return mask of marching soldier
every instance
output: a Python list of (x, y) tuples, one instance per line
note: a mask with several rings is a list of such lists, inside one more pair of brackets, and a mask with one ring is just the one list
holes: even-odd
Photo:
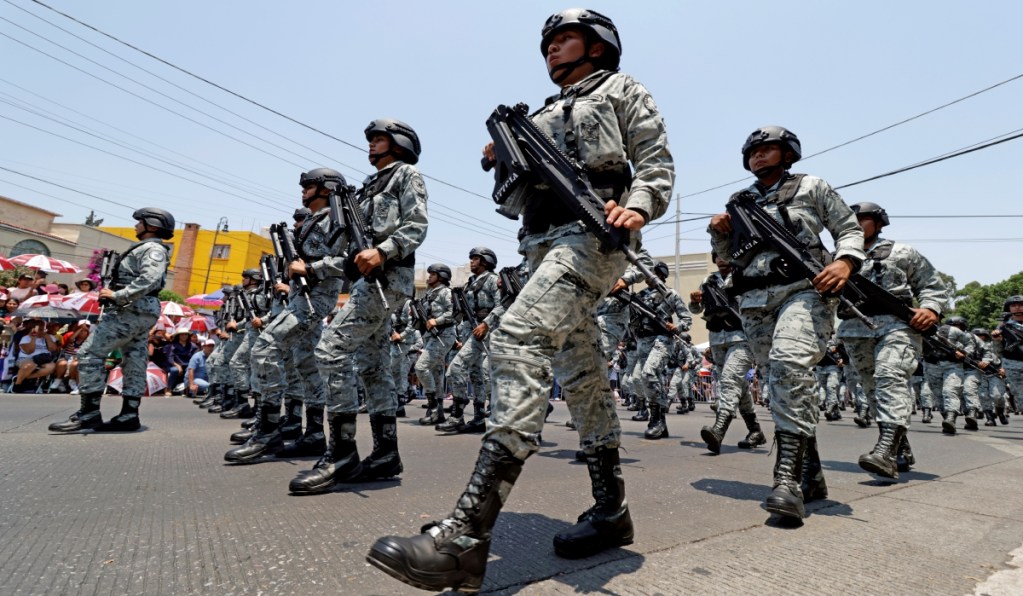
[(774, 476), (774, 488), (766, 500), (766, 510), (787, 517), (804, 517), (804, 496), (800, 488), (803, 474), (801, 463), (806, 457), (818, 467), (816, 429), (819, 413), (813, 367), (823, 355), (832, 332), (838, 293), (863, 260), (863, 234), (852, 211), (826, 182), (814, 176), (789, 174), (790, 167), (801, 158), (801, 146), (796, 134), (779, 126), (766, 126), (751, 133), (742, 147), (743, 167), (758, 179), (747, 191), (755, 195), (757, 204), (793, 233), (822, 262), (827, 262), (825, 249), (818, 234), (826, 228), (836, 244), (836, 258), (812, 281), (787, 275), (776, 251), (763, 245), (741, 253), (742, 240), (733, 234), (733, 222), (727, 212), (713, 217), (709, 228), (716, 253), (732, 255), (731, 261), (739, 265), (733, 273), (733, 286), (738, 294), (741, 317), (756, 363), (770, 363), (767, 380), (778, 445)]
[[(78, 352), (79, 364), (80, 409), (65, 422), (50, 424), (49, 430), (55, 432), (72, 432), (90, 428), (97, 432), (128, 432), (140, 430), (139, 405), (146, 390), (147, 338), (149, 331), (158, 320), (160, 312), (159, 292), (164, 288), (171, 247), (160, 241), (174, 238), (175, 218), (165, 210), (153, 207), (136, 210), (132, 216), (136, 221), (135, 230), (138, 241), (119, 256), (110, 286), (100, 289), (99, 298), (108, 304), (102, 317)], [(104, 359), (115, 349), (121, 349), (123, 374), (122, 407), (120, 414), (103, 423), (101, 418), (100, 403), (106, 387), (107, 372), (104, 366)]]
[(450, 287), (451, 271), (448, 266), (436, 262), (428, 267), (427, 292), (420, 301), (426, 319), (417, 321), (424, 341), (423, 350), (415, 365), (416, 374), (423, 388), (427, 401), (427, 413), (418, 423), (425, 426), (437, 426), (445, 421), (443, 402), (444, 372), (447, 356), (456, 342), (454, 306)]
[[(555, 554), (565, 557), (583, 557), (632, 541), (633, 532), (619, 459), (620, 430), (603, 355), (598, 352), (599, 333), (594, 316), (595, 307), (626, 268), (623, 253), (602, 251), (599, 242), (560, 200), (541, 187), (531, 188), (523, 209), (525, 233), (519, 248), (529, 261), (531, 276), (491, 337), (492, 411), (473, 474), (451, 517), (427, 525), (415, 538), (382, 537), (372, 548), (367, 560), (396, 578), (423, 589), (476, 591), (483, 581), (494, 523), (526, 459), (540, 448), (539, 440), (554, 376), (562, 383), (587, 461), (595, 504), (579, 517), (579, 523), (554, 537)], [(630, 76), (617, 72), (622, 45), (616, 28), (609, 18), (590, 10), (572, 9), (552, 15), (543, 28), (540, 48), (546, 59), (548, 74), (562, 91), (531, 117), (536, 125), (589, 170), (591, 183), (606, 202), (604, 210), (609, 224), (635, 232), (664, 213), (671, 196), (674, 171), (663, 121), (650, 94)], [(495, 159), (488, 146), (485, 157)]]

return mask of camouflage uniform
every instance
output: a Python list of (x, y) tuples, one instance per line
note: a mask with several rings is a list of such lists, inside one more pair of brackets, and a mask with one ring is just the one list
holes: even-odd
[[(322, 317), (335, 306), (342, 282), (342, 272), (339, 264), (329, 258), (342, 252), (343, 238), (339, 238), (330, 246), (327, 242), (330, 237), (329, 207), (324, 207), (304, 220), (295, 240), (299, 256), (305, 261), (311, 288), (309, 297), (315, 311), (310, 311), (309, 302), (305, 299), (297, 282), (292, 280), (287, 306), (264, 329), (252, 346), (252, 360), (262, 393), (262, 405), (279, 408), (294, 378), (290, 373), (294, 371), (303, 383), (303, 396), (308, 407), (322, 407), (325, 401), (326, 386), (316, 366), (312, 351), (322, 332)], [(279, 419), (279, 413), (271, 414), (271, 422), (276, 423)], [(289, 367), (287, 355), (292, 355)]]
[[(704, 318), (707, 322), (711, 352), (718, 379), (719, 398), (717, 402), (717, 412), (730, 414), (733, 418), (740, 414), (746, 417), (755, 414), (751, 393), (745, 375), (753, 365), (753, 358), (740, 321), (733, 321), (723, 313), (712, 309), (705, 309), (704, 301), (688, 303), (690, 310), (695, 314), (705, 313)], [(713, 272), (705, 278), (702, 285), (714, 284), (723, 288), (727, 284), (720, 272)]]
[(627, 304), (611, 296), (606, 296), (600, 302), (596, 311), (597, 324), (600, 331), (600, 352), (609, 361), (618, 347), (618, 344), (625, 336), (629, 321)]
[[(243, 337), (244, 321), (240, 305), (235, 296), (238, 290), (234, 290), (223, 306), (222, 325), (221, 329), (229, 336), (220, 341), (215, 351), (211, 356), (213, 362), (208, 364), (208, 372), (211, 385), (226, 387), (231, 385), (233, 380), (233, 374), (230, 367), (230, 362), (239, 346)], [(238, 329), (231, 331), (227, 330), (226, 325), (233, 321), (238, 324)]]
[(123, 388), (122, 395), (137, 410), (141, 396), (146, 393), (147, 344), (148, 332), (157, 321), (160, 311), (159, 291), (164, 287), (169, 258), (170, 247), (156, 238), (149, 238), (135, 243), (122, 253), (111, 289), (115, 290), (111, 305), (106, 307), (103, 316), (79, 350), (79, 387), (82, 395), (94, 395), (94, 405), (98, 406), (99, 400), (106, 388), (107, 372), (104, 367), (104, 360), (112, 351), (120, 349), (122, 353)]
[(405, 299), (391, 315), (391, 330), (401, 336), (398, 341), (390, 341), (391, 375), (397, 402), (405, 396), (409, 387), (408, 375), (411, 369), (411, 361), (408, 353), (419, 339), (419, 335), (413, 323), (409, 298)]
[[(964, 367), (963, 393), (964, 407), (967, 411), (967, 415), (978, 412), (984, 409), (983, 404), (987, 401), (988, 385), (988, 375), (972, 367)], [(972, 342), (972, 348), (967, 354), (975, 360), (990, 367), (995, 358), (991, 345), (969, 332)]]
[(421, 175), (415, 166), (398, 160), (369, 176), (364, 182), (359, 195), (359, 205), (372, 232), (373, 246), (387, 257), (384, 266), (386, 278), (383, 290), (390, 310), (384, 308), (376, 284), (362, 277), (353, 283), (348, 301), (329, 324), (316, 348), (317, 365), (329, 384), (328, 412), (355, 414), (358, 409), (355, 368), (366, 385), (368, 412), (394, 417), (398, 406), (391, 373), (391, 362), (388, 336), (390, 314), (414, 294), (414, 271), (415, 251), (427, 237), (427, 191)]
[[(516, 301), (509, 307), (491, 340), (493, 403), (486, 438), (502, 444), (514, 457), (523, 459), (539, 449), (539, 437), (554, 375), (562, 382), (583, 449), (591, 454), (600, 446), (616, 448), (619, 444), (620, 429), (607, 376), (607, 360), (595, 349), (600, 340), (594, 313), (597, 305), (625, 270), (625, 259), (619, 252), (605, 253), (594, 236), (561, 207), (560, 202), (539, 187), (524, 208), (526, 234), (518, 249), (528, 260), (531, 276)], [(617, 199), (622, 206), (643, 211), (651, 221), (663, 214), (670, 200), (674, 171), (663, 122), (647, 90), (628, 75), (598, 70), (554, 97), (531, 118), (565, 151), (585, 165), (600, 197)], [(627, 182), (630, 160), (635, 172), (630, 186)]]
[(469, 308), (473, 310), (477, 321), (488, 324), (488, 336), (481, 340), (476, 339), (469, 329), (461, 347), (447, 368), (447, 376), (448, 386), (455, 400), (462, 404), (468, 403), (466, 396), (467, 384), (471, 382), (476, 410), (481, 413), (490, 394), (490, 366), (488, 356), (483, 347), (489, 345), (489, 335), (497, 326), (500, 315), (490, 316), (500, 302), (497, 284), (498, 276), (492, 271), (487, 271), (477, 276), (473, 276), (466, 282), (464, 292)]
[[(634, 387), (638, 396), (649, 403), (656, 403), (662, 408), (666, 409), (668, 405), (668, 394), (664, 387), (664, 377), (668, 371), (668, 361), (675, 349), (673, 336), (665, 333), (655, 324), (644, 317), (641, 321), (641, 326), (637, 332), (639, 351), (639, 375)], [(691, 328), (692, 318), (686, 305), (674, 290), (669, 290), (667, 299), (653, 288), (646, 288), (637, 295), (637, 299), (643, 302), (663, 322), (673, 322), (676, 316), (678, 320), (678, 328), (681, 333)]]
[[(924, 367), (925, 377), (932, 395), (940, 398), (942, 412), (960, 412), (964, 375), (963, 364), (957, 360), (951, 360), (944, 356), (932, 354), (924, 350), (925, 363)], [(939, 330), (939, 334), (946, 336), (961, 352), (968, 353), (973, 344), (972, 336), (955, 327), (947, 325), (942, 325)]]
[(819, 402), (824, 405), (826, 411), (830, 412), (838, 408), (840, 399), (839, 393), (841, 372), (837, 360), (844, 360), (839, 352), (836, 343), (830, 340), (826, 355), (817, 363), (816, 370), (817, 381), (820, 395)]
[[(262, 329), (253, 327), (250, 320), (245, 320), (239, 324), (237, 333), (243, 337), (230, 360), (230, 368), (232, 373), (235, 390), (240, 394), (245, 394), (249, 393), (253, 385), (252, 381), (255, 377), (255, 368), (252, 363), (252, 348)], [(262, 318), (265, 325), (265, 316), (270, 312), (270, 301), (264, 292), (261, 283), (253, 287), (241, 291), (246, 292), (253, 309), (253, 316)]]
[[(1007, 344), (1005, 334), (996, 343), (995, 348), (1001, 352), (1002, 366), (1006, 373), (1005, 382), (1012, 390), (1019, 406), (1023, 397), (1023, 345)], [(1012, 328), (1018, 334), (1023, 334), (1023, 324), (1010, 319), (1000, 326)]]
[[(770, 362), (768, 384), (770, 389), (772, 414), (778, 431), (813, 438), (819, 415), (813, 367), (820, 359), (832, 334), (837, 299), (821, 297), (807, 280), (786, 281), (775, 278), (770, 263), (779, 255), (769, 248), (740, 255), (738, 259), (744, 284), (735, 284), (741, 295), (739, 302), (743, 323), (755, 360), (762, 363)], [(852, 211), (826, 182), (814, 176), (803, 176), (790, 199), (778, 192), (780, 186), (793, 179), (785, 177), (774, 187), (763, 190), (757, 183), (747, 189), (758, 197), (757, 202), (780, 223), (789, 218), (796, 236), (823, 260), (825, 256), (818, 234), (826, 228), (836, 241), (836, 258), (847, 257), (858, 264), (863, 258), (863, 234)], [(720, 255), (732, 255), (731, 237), (709, 228), (715, 250)], [(786, 218), (779, 210), (778, 201), (785, 201)], [(756, 287), (758, 277), (765, 281), (763, 287)]]
[[(436, 320), (436, 335), (433, 330), (425, 331), (425, 327), (419, 328), (424, 340), (423, 350), (415, 365), (416, 373), (425, 393), (439, 394), (444, 388), (444, 371), (446, 359), (456, 340), (455, 322), (451, 290), (446, 284), (438, 283), (435, 287), (428, 289), (422, 300), (423, 306), (427, 318)], [(424, 326), (426, 321), (422, 321), (419, 325)], [(437, 399), (444, 399), (441, 394)]]
[[(913, 401), (910, 391), (910, 381), (923, 348), (921, 335), (895, 316), (869, 312), (869, 306), (863, 306), (877, 328), (871, 329), (862, 321), (856, 318), (847, 318), (840, 323), (837, 335), (844, 343), (852, 365), (856, 370), (872, 412), (876, 411), (876, 422), (907, 428)], [(860, 273), (907, 303), (917, 300), (920, 308), (929, 309), (940, 315), (948, 300), (948, 290), (929, 261), (909, 245), (879, 238), (867, 251)]]

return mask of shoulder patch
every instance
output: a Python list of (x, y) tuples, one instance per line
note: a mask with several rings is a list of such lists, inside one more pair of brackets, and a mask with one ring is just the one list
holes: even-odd
[(657, 114), (658, 112), (657, 107), (651, 95), (646, 95), (643, 101), (644, 107), (653, 114)]
[(416, 193), (421, 194), (426, 194), (426, 189), (425, 184), (421, 176), (417, 172), (412, 178), (410, 182), (413, 189)]
[(162, 262), (166, 260), (166, 250), (162, 249), (156, 250), (149, 250), (146, 255), (147, 258), (153, 261), (158, 263)]

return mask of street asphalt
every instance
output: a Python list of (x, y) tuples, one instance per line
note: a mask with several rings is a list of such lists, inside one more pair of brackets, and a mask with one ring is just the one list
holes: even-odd
[[(749, 452), (734, 447), (746, 433), (741, 420), (733, 423), (720, 456), (705, 451), (698, 430), (714, 420), (705, 403), (688, 415), (668, 414), (670, 438), (652, 442), (641, 437), (646, 423), (633, 422), (622, 408), (624, 474), (636, 535), (634, 544), (578, 561), (555, 557), (550, 540), (591, 504), (586, 468), (572, 459), (578, 443), (575, 432), (565, 427), (566, 406), (558, 401), (543, 434), (543, 449), (527, 463), (496, 526), (483, 594), (743, 594), (1023, 594), (1023, 416), (1012, 417), (1009, 425), (944, 436), (938, 424), (923, 425), (916, 415), (909, 434), (918, 465), (895, 482), (883, 481), (859, 469), (856, 458), (871, 449), (878, 431), (854, 426), (850, 411), (840, 422), (821, 422), (818, 433), (830, 498), (810, 505), (802, 527), (777, 522), (761, 506), (769, 490), (774, 456), (768, 446)], [(365, 555), (376, 537), (415, 534), (423, 523), (448, 515), (467, 481), (481, 441), (478, 435), (441, 436), (414, 421), (425, 412), (413, 401), (398, 429), (405, 472), (396, 481), (344, 486), (326, 496), (288, 496), (287, 482), (315, 461), (267, 459), (255, 465), (229, 466), (222, 459), (238, 423), (205, 413), (183, 398), (145, 398), (141, 410), (144, 432), (113, 435), (48, 433), (47, 426), (78, 409), (76, 396), (0, 395), (0, 594), (422, 594), (366, 564)], [(358, 442), (364, 456), (372, 446), (367, 416), (359, 418)], [(103, 404), (105, 418), (118, 413), (120, 398), (108, 395)], [(767, 411), (757, 408), (767, 434), (774, 432)]]

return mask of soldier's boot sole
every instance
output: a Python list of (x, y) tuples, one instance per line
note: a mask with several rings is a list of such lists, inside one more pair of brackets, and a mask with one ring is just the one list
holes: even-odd
[(800, 495), (795, 494), (787, 487), (783, 485), (779, 485), (773, 489), (771, 494), (765, 499), (765, 507), (767, 511), (780, 515), (784, 517), (794, 518), (802, 520), (805, 516), (805, 511), (804, 502)]
[(84, 421), (79, 417), (73, 417), (65, 422), (53, 423), (48, 426), (49, 432), (62, 433), (71, 433), (93, 429), (102, 424), (102, 417), (98, 414), (93, 417), (87, 417)]
[(723, 436), (718, 436), (711, 427), (706, 426), (701, 429), (701, 437), (706, 444), (709, 451), (715, 454), (719, 454), (720, 452)]
[(861, 455), (858, 461), (859, 466), (866, 471), (890, 479), (897, 480), (899, 476), (896, 461), (890, 461), (873, 453)]
[(264, 457), (274, 455), (283, 445), (283, 440), (279, 434), (266, 443), (258, 443), (247, 449), (245, 448), (249, 446), (248, 442), (240, 447), (231, 450), (226, 453), (224, 457), (228, 463), (237, 464), (249, 464), (256, 463)]
[(338, 484), (354, 482), (362, 473), (362, 465), (356, 452), (353, 457), (345, 458), (353, 461), (337, 462), (340, 467), (336, 467), (333, 475), (322, 468), (315, 468), (310, 471), (303, 472), (289, 483), (289, 491), (292, 495), (301, 496), (306, 496), (329, 493)]

